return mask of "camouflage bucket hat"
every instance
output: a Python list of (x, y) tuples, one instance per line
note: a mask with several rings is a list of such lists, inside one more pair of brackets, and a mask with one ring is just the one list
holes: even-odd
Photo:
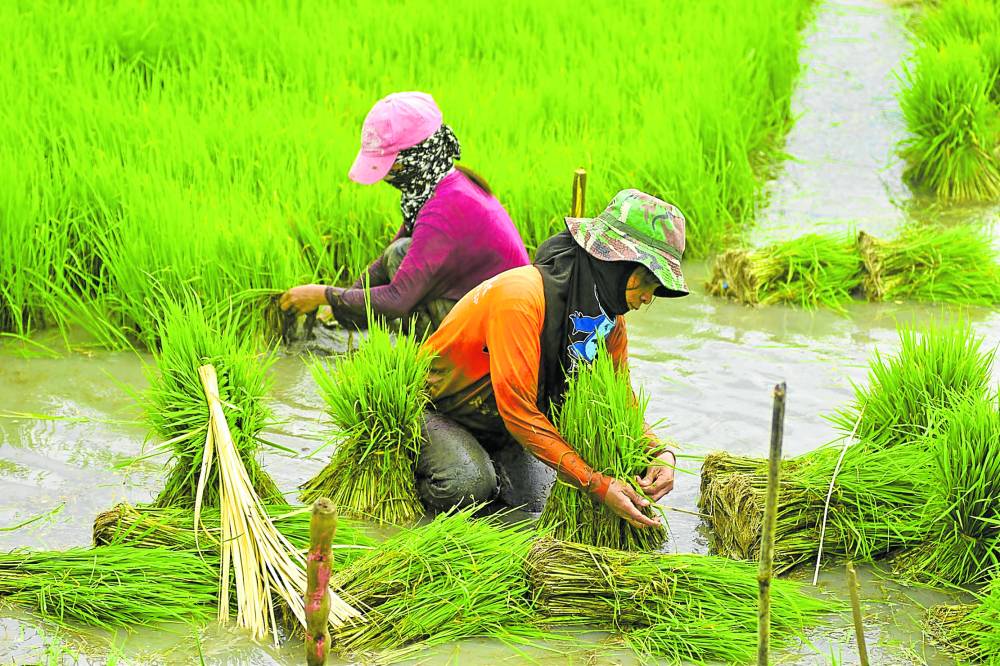
[(681, 259), (685, 246), (685, 217), (675, 206), (635, 189), (620, 191), (600, 215), (594, 218), (565, 218), (566, 225), (576, 242), (592, 256), (602, 261), (630, 261), (642, 264), (655, 275), (664, 289), (674, 293), (658, 290), (656, 295), (687, 295), (689, 291), (681, 269)]

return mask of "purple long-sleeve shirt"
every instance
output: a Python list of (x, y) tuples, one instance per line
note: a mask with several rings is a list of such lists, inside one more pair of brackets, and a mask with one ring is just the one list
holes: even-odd
[[(460, 171), (454, 170), (439, 182), (433, 195), (420, 210), (413, 226), (412, 243), (399, 268), (390, 283), (369, 287), (373, 312), (392, 318), (408, 316), (420, 302), (438, 298), (459, 299), (480, 283), (500, 273), (529, 263), (527, 251), (509, 215), (497, 199), (482, 190)], [(342, 305), (357, 315), (363, 315), (365, 308), (364, 290), (358, 284), (342, 293)], [(402, 228), (395, 238), (405, 236)]]

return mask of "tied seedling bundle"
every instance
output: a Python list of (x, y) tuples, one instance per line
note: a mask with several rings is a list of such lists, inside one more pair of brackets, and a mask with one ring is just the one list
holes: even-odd
[(914, 32), (921, 44), (903, 73), (900, 97), (901, 108), (910, 136), (901, 144), (901, 154), (908, 164), (904, 176), (912, 183), (932, 192), (943, 199), (977, 201), (990, 201), (1000, 197), (1000, 90), (997, 79), (1000, 51), (997, 36), (1000, 32), (1000, 8), (991, 0), (947, 0), (930, 6)]
[(49, 552), (15, 552), (0, 554), (0, 597), (12, 603), (32, 608), (44, 619), (63, 625), (74, 622), (110, 629), (180, 622), (196, 624), (206, 622), (213, 616), (217, 599), (217, 571), (195, 554), (160, 548), (136, 548), (119, 544), (94, 548)]
[(989, 233), (981, 227), (965, 224), (954, 226), (933, 224), (907, 227), (892, 241), (880, 240), (863, 232), (859, 234), (858, 245), (865, 268), (864, 291), (870, 301), (891, 301), (908, 300), (988, 306), (1000, 303), (1000, 265)]
[(926, 524), (921, 528), (928, 536), (924, 543), (902, 554), (894, 563), (897, 572), (907, 578), (930, 582), (942, 582), (960, 585), (979, 583), (1000, 569), (1000, 405), (996, 397), (980, 397), (967, 401), (940, 415), (940, 422), (926, 441), (935, 454), (935, 463), (932, 468), (935, 480), (931, 485), (933, 504), (942, 510), (926, 515)]
[[(753, 662), (756, 650), (758, 582), (755, 566), (712, 556), (631, 552), (542, 538), (534, 544), (528, 557), (527, 575), (536, 596), (538, 610), (554, 625), (586, 625), (611, 631), (641, 656), (653, 660), (740, 663)], [(807, 626), (818, 623), (823, 616), (837, 609), (832, 603), (803, 594), (794, 582), (778, 580), (772, 582), (772, 635), (789, 642), (796, 640)]]
[(959, 660), (995, 664), (1000, 662), (1000, 576), (993, 579), (974, 604), (940, 605), (929, 608), (925, 620), (926, 630), (934, 643)]
[[(227, 406), (231, 415), (230, 431), (241, 460), (257, 493), (265, 503), (285, 504), (283, 495), (258, 461), (260, 444), (258, 436), (271, 414), (264, 401), (270, 384), (267, 372), (275, 360), (272, 351), (260, 353), (255, 336), (245, 334), (232, 310), (215, 314), (207, 311), (195, 300), (190, 298), (182, 302), (162, 301), (163, 315), (159, 331), (160, 349), (154, 353), (155, 367), (148, 370), (150, 386), (143, 399), (144, 411), (154, 433), (166, 441), (173, 453), (173, 464), (164, 487), (154, 502), (154, 506), (193, 508), (196, 502), (196, 492), (209, 430), (209, 414), (198, 368), (205, 364), (213, 364), (218, 375), (220, 398)], [(213, 467), (204, 482), (203, 506), (219, 508), (219, 467)]]
[[(570, 446), (597, 472), (632, 485), (637, 494), (643, 494), (634, 478), (644, 476), (649, 467), (659, 462), (650, 446), (644, 415), (648, 398), (642, 394), (634, 396), (626, 369), (617, 370), (608, 350), (602, 346), (591, 364), (581, 363), (577, 371), (570, 377), (564, 401), (555, 414), (554, 424)], [(634, 527), (585, 490), (558, 481), (552, 488), (539, 521), (541, 529), (550, 529), (555, 537), (595, 545), (631, 550), (656, 550), (667, 538), (666, 527)], [(652, 515), (652, 508), (647, 508), (646, 515)]]
[[(97, 546), (114, 544), (197, 552), (218, 558), (220, 551), (220, 513), (218, 509), (206, 508), (201, 511), (197, 537), (194, 528), (194, 515), (192, 510), (179, 508), (135, 507), (128, 504), (119, 504), (110, 510), (102, 513), (94, 521), (94, 542)], [(269, 505), (264, 508), (277, 530), (298, 550), (308, 549), (310, 540), (310, 508), (284, 505)], [(347, 519), (340, 519), (338, 525), (332, 550), (335, 566), (340, 567), (355, 559), (375, 545), (375, 540), (366, 534), (361, 524)]]
[(422, 441), (423, 412), (429, 400), (426, 384), (431, 358), (412, 337), (402, 335), (392, 336), (384, 323), (370, 318), (368, 335), (354, 354), (329, 364), (323, 361), (314, 361), (311, 370), (327, 404), (330, 416), (339, 430), (334, 437), (336, 448), (330, 462), (319, 474), (302, 486), (301, 498), (306, 504), (324, 496), (331, 499), (341, 514), (383, 523), (404, 524), (414, 521), (424, 513), (416, 492), (414, 472)]
[(330, 632), (334, 646), (348, 655), (378, 652), (377, 663), (387, 663), (412, 658), (430, 646), (473, 637), (489, 637), (512, 643), (525, 643), (548, 636), (536, 627), (531, 595), (523, 568), (535, 533), (525, 524), (508, 522), (501, 517), (473, 518), (474, 507), (441, 515), (428, 525), (404, 530), (346, 568), (335, 572), (330, 585), (342, 590), (343, 597), (365, 613), (364, 622), (348, 622)]
[(809, 234), (799, 238), (758, 249), (737, 249), (729, 250), (717, 256), (706, 288), (710, 294), (731, 299), (751, 306), (787, 303), (807, 308), (824, 306), (841, 311), (861, 285), (863, 267), (854, 242), (849, 238)]
[[(937, 323), (918, 335), (914, 329), (901, 329), (899, 354), (885, 358), (877, 351), (870, 365), (868, 385), (856, 387), (853, 403), (830, 418), (846, 437), (842, 445), (827, 446), (783, 462), (776, 531), (775, 566), (779, 572), (816, 556), (818, 552), (867, 560), (897, 549), (922, 543), (927, 537), (927, 521), (944, 510), (932, 490), (938, 482), (935, 459), (936, 450), (929, 438), (940, 411), (953, 409), (968, 399), (983, 398), (988, 392), (993, 354), (981, 351), (981, 343), (967, 323)], [(702, 492), (699, 505), (709, 527), (714, 552), (737, 559), (754, 559), (759, 555), (767, 460), (718, 454), (707, 456), (702, 472)]]

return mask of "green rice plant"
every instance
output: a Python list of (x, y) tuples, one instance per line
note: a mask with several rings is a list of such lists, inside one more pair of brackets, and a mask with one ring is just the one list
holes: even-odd
[(838, 409), (828, 419), (846, 436), (852, 434), (869, 449), (891, 448), (926, 434), (936, 412), (954, 407), (969, 399), (981, 398), (988, 395), (995, 352), (983, 349), (983, 340), (968, 321), (956, 319), (932, 322), (922, 330), (905, 325), (898, 328), (899, 351), (887, 357), (876, 348), (870, 361), (867, 383), (853, 385), (854, 398), (848, 406)]
[(904, 70), (900, 101), (902, 110), (910, 135), (901, 145), (901, 154), (908, 164), (905, 175), (910, 182), (943, 198), (957, 200), (988, 201), (1000, 198), (1000, 162), (996, 153), (1000, 145), (1000, 109), (991, 97), (997, 72), (986, 70), (979, 44), (952, 40), (940, 47), (926, 46), (917, 49), (911, 64)]
[(330, 439), (337, 446), (329, 464), (302, 487), (302, 502), (309, 503), (322, 496), (329, 497), (343, 515), (384, 523), (403, 524), (411, 522), (424, 513), (416, 492), (414, 472), (422, 441), (423, 412), (429, 400), (426, 384), (431, 358), (411, 336), (392, 335), (385, 323), (370, 316), (368, 334), (355, 353), (332, 364), (317, 359), (309, 366), (327, 405), (329, 413), (338, 430)]
[[(208, 312), (196, 299), (190, 298), (180, 302), (164, 299), (157, 304), (163, 311), (158, 335), (162, 346), (154, 353), (155, 365), (148, 368), (149, 387), (141, 400), (146, 419), (155, 434), (166, 442), (173, 454), (173, 463), (163, 489), (153, 503), (159, 507), (194, 507), (209, 426), (209, 411), (198, 372), (199, 366), (213, 364), (219, 377), (220, 399), (230, 408), (229, 425), (235, 445), (257, 493), (264, 503), (285, 504), (283, 495), (258, 461), (260, 445), (258, 436), (271, 414), (264, 402), (270, 383), (267, 371), (275, 359), (272, 350), (260, 352), (257, 339), (240, 328), (234, 311), (220, 308), (218, 313)], [(219, 466), (211, 466), (204, 484), (203, 507), (219, 507)]]
[(843, 313), (844, 306), (861, 286), (863, 267), (854, 242), (847, 238), (808, 234), (792, 240), (757, 249), (735, 249), (726, 251), (715, 258), (711, 276), (706, 285), (707, 292), (716, 296), (729, 298), (748, 305), (768, 305), (778, 303), (787, 303), (809, 309), (822, 305)]
[(1000, 662), (1000, 577), (995, 577), (980, 595), (976, 603), (956, 605), (939, 605), (929, 608), (925, 620), (926, 632), (934, 643), (959, 660), (978, 663), (993, 664)]
[(120, 545), (110, 545), (89, 549), (76, 548), (64, 551), (15, 551), (0, 555), (0, 596), (14, 604), (28, 606), (47, 620), (63, 625), (74, 622), (110, 629), (178, 622), (203, 624), (213, 617), (217, 600), (218, 572), (195, 554), (159, 548), (136, 548)]
[[(542, 538), (533, 545), (527, 560), (527, 573), (540, 612), (551, 625), (585, 625), (614, 632), (643, 658), (666, 659), (671, 663), (712, 662), (740, 663), (753, 661), (756, 649), (758, 584), (755, 566), (712, 556), (631, 552)], [(771, 585), (773, 635), (780, 644), (789, 644), (801, 637), (805, 628), (818, 623), (822, 617), (838, 609), (836, 604), (804, 594), (798, 584), (777, 579)]]
[(864, 292), (870, 301), (898, 301), (907, 300), (989, 306), (1000, 303), (1000, 264), (988, 230), (972, 225), (947, 226), (946, 225), (906, 226), (894, 240), (882, 241), (861, 231), (858, 244), (865, 267)]
[[(218, 509), (203, 509), (200, 515), (201, 524), (196, 536), (194, 528), (194, 515), (191, 509), (170, 507), (164, 508), (120, 504), (96, 516), (94, 524), (94, 545), (126, 545), (138, 547), (168, 548), (172, 550), (199, 552), (219, 557), (220, 518)], [(310, 507), (297, 507), (285, 505), (269, 505), (265, 508), (275, 527), (297, 549), (306, 550), (310, 543)], [(342, 567), (360, 556), (377, 543), (365, 531), (360, 523), (342, 517), (338, 522), (332, 553), (337, 567)]]
[[(790, 98), (800, 66), (798, 52), (811, 0), (687, 0), (669, 5), (646, 1), (623, 9), (593, 0), (452, 7), (446, 14), (426, 0), (401, 5), (385, 0), (344, 7), (314, 0), (263, 0), (233, 9), (183, 0), (168, 7), (155, 3), (42, 0), (32, 3), (0, 3), (0, 25), (10, 45), (0, 56), (0, 91), (7, 109), (0, 117), (0, 170), (5, 184), (0, 224), (0, 284), (8, 289), (4, 318), (24, 332), (45, 324), (82, 326), (106, 346), (156, 345), (156, 322), (146, 305), (162, 290), (171, 295), (193, 288), (206, 303), (232, 300), (243, 324), (255, 325), (251, 306), (257, 296), (316, 279), (352, 278), (381, 251), (399, 225), (398, 195), (388, 187), (363, 188), (348, 182), (345, 173), (358, 147), (361, 121), (373, 102), (392, 90), (432, 91), (461, 141), (468, 164), (481, 167), (531, 248), (559, 229), (566, 206), (564, 178), (578, 165), (590, 172), (590, 200), (600, 207), (626, 182), (677, 204), (688, 217), (688, 253), (705, 256), (750, 224), (766, 168), (779, 158), (781, 139), (790, 124)], [(52, 219), (52, 239), (70, 239), (68, 210), (78, 211), (89, 235), (79, 239), (79, 257), (97, 257), (100, 263), (78, 262), (61, 249), (65, 243), (20, 242)], [(607, 25), (672, 25), (671, 37), (635, 40)], [(103, 216), (87, 205), (94, 200), (121, 214)], [(388, 66), (435, 61), (439, 67)], [(569, 25), (577, 48), (565, 49)], [(456, 34), (473, 36), (459, 46), (450, 37)], [(617, 138), (634, 137), (624, 152)]]
[[(649, 467), (657, 463), (654, 450), (650, 449), (644, 416), (649, 398), (642, 393), (637, 397), (633, 392), (626, 368), (616, 369), (612, 357), (602, 346), (591, 364), (582, 364), (570, 378), (565, 398), (554, 417), (554, 424), (568, 444), (597, 472), (628, 483), (642, 496), (642, 491), (635, 479), (644, 475)], [(538, 523), (541, 529), (551, 530), (555, 537), (588, 544), (631, 550), (654, 550), (661, 547), (667, 536), (665, 524), (655, 527), (635, 527), (617, 515), (588, 492), (558, 481), (552, 488)], [(646, 509), (647, 516), (653, 514), (651, 507)]]
[(980, 397), (958, 405), (939, 415), (940, 423), (928, 440), (936, 455), (936, 464), (933, 470), (935, 481), (931, 487), (937, 503), (945, 509), (941, 513), (928, 515), (924, 530), (928, 535), (925, 543), (903, 554), (895, 563), (896, 570), (906, 578), (963, 585), (981, 582), (1000, 569), (1000, 405), (996, 397)]
[(331, 630), (332, 642), (342, 653), (361, 656), (377, 653), (377, 663), (391, 663), (415, 657), (431, 646), (469, 638), (486, 637), (512, 643), (523, 643), (548, 636), (537, 627), (531, 592), (523, 567), (535, 533), (524, 523), (512, 522), (500, 516), (473, 518), (474, 508), (440, 514), (429, 524), (402, 531), (330, 578), (332, 587), (342, 590), (343, 598), (363, 612), (364, 618)]
[[(967, 322), (936, 322), (919, 334), (912, 328), (900, 328), (900, 352), (886, 358), (877, 349), (871, 362), (867, 385), (855, 385), (853, 402), (830, 417), (846, 438), (843, 445), (829, 445), (782, 462), (775, 550), (775, 570), (783, 571), (816, 557), (820, 547), (829, 556), (868, 560), (923, 543), (927, 538), (927, 524), (945, 511), (945, 500), (933, 492), (940, 481), (936, 475), (935, 414), (955, 408), (967, 399), (982, 399), (988, 391), (993, 353), (981, 351), (982, 341)], [(710, 529), (713, 552), (737, 559), (758, 558), (768, 461), (719, 453), (707, 456), (703, 468), (699, 506)]]
[(926, 43), (939, 47), (955, 41), (966, 42), (980, 42), (1000, 29), (1000, 11), (995, 0), (943, 0), (929, 7), (916, 28), (917, 37)]

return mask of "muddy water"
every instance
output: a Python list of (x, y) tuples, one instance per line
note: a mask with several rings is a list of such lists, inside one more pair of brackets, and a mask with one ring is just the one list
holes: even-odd
[[(752, 310), (695, 294), (679, 301), (662, 301), (630, 317), (633, 380), (651, 394), (650, 420), (662, 419), (658, 432), (682, 445), (684, 473), (663, 505), (683, 511), (696, 510), (699, 457), (716, 448), (761, 457), (767, 452), (772, 384), (787, 381), (786, 456), (808, 451), (836, 436), (823, 415), (850, 399), (852, 381), (862, 381), (872, 349), (895, 350), (897, 323), (924, 323), (950, 310), (922, 306), (854, 304), (846, 317), (826, 312), (809, 313), (785, 308)], [(807, 229), (861, 228), (887, 234), (907, 220), (941, 216), (996, 219), (995, 210), (937, 210), (907, 193), (892, 148), (903, 135), (891, 74), (907, 51), (900, 14), (877, 1), (840, 1), (820, 5), (803, 54), (807, 68), (794, 103), (801, 116), (786, 146), (792, 157), (771, 189), (754, 242), (793, 236)], [(143, 450), (145, 434), (131, 392), (143, 389), (145, 356), (128, 353), (81, 353), (56, 358), (20, 356), (18, 344), (0, 345), (0, 525), (13, 525), (44, 513), (45, 517), (19, 530), (0, 532), (0, 547), (59, 548), (89, 544), (93, 516), (120, 501), (149, 501), (160, 487), (167, 457), (158, 455), (123, 469), (122, 463)], [(112, 637), (101, 632), (61, 633), (58, 641), (66, 646), (64, 663), (105, 663), (109, 642), (119, 645), (127, 663), (197, 663), (198, 643), (210, 664), (301, 664), (300, 648), (294, 644), (278, 650), (254, 645), (233, 632), (213, 627), (197, 637), (182, 629)], [(923, 643), (918, 624), (922, 606), (949, 598), (937, 592), (905, 589), (866, 569), (864, 587), (868, 640), (874, 664), (951, 663)], [(319, 397), (300, 358), (287, 355), (274, 368), (273, 406), (279, 421), (266, 432), (269, 440), (303, 453), (319, 445), (328, 429)], [(45, 662), (58, 650), (45, 647), (53, 632), (13, 609), (0, 609), (0, 664)], [(839, 618), (833, 628), (813, 635), (813, 649), (786, 655), (788, 664), (856, 663), (847, 618)], [(492, 642), (474, 641), (428, 653), (427, 663), (523, 663), (525, 659)], [(324, 462), (267, 451), (264, 466), (288, 492), (317, 471)], [(672, 549), (681, 552), (707, 552), (696, 517), (671, 510)], [(967, 314), (992, 348), (1000, 343), (1000, 313), (972, 309)], [(539, 663), (587, 662), (589, 655), (530, 651)], [(840, 570), (825, 570), (820, 588), (845, 596)], [(602, 655), (587, 663), (633, 663), (627, 654)], [(694, 263), (687, 270), (692, 285), (703, 281), (708, 268)]]

